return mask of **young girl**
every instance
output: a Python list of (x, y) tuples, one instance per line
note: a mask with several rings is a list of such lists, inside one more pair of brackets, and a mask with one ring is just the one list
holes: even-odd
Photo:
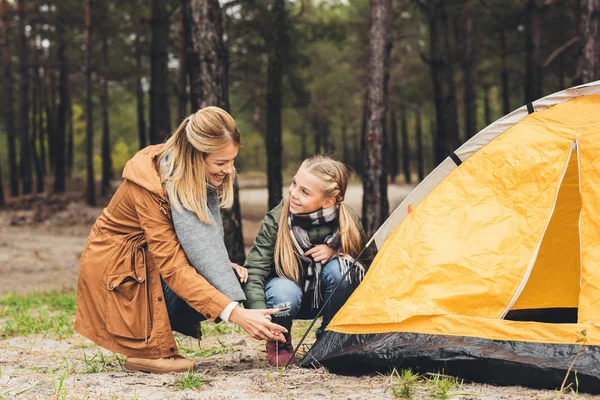
[[(167, 372), (186, 371), (195, 367), (194, 361), (179, 356), (172, 330), (195, 335), (194, 325), (201, 319), (229, 321), (240, 326), (256, 339), (284, 340), (281, 327), (269, 321), (269, 315), (278, 310), (245, 310), (220, 291), (191, 266), (174, 229), (172, 218), (189, 209), (199, 221), (213, 225), (220, 206), (230, 206), (233, 200), (234, 161), (241, 143), (240, 134), (232, 117), (219, 107), (207, 107), (186, 118), (165, 144), (146, 147), (129, 160), (123, 172), (123, 182), (93, 227), (81, 257), (78, 284), (75, 330), (102, 347), (128, 356), (125, 369), (149, 372)], [(197, 238), (212, 249), (210, 267), (222, 265), (225, 271), (231, 273), (226, 251), (214, 252), (222, 238), (217, 231), (210, 243), (206, 236), (211, 233), (205, 229), (206, 235)], [(236, 268), (239, 276), (246, 278), (240, 269)]]
[[(245, 263), (249, 277), (244, 287), (247, 308), (256, 309), (289, 307), (289, 311), (283, 311), (272, 316), (272, 321), (284, 327), (290, 332), (293, 320), (314, 318), (322, 305), (332, 292), (365, 244), (365, 235), (358, 217), (344, 202), (348, 179), (348, 171), (342, 163), (325, 156), (314, 156), (304, 161), (294, 177), (288, 191), (289, 197), (266, 215)], [(332, 318), (345, 302), (362, 278), (370, 258), (366, 257), (359, 261), (343, 281), (324, 311), (322, 325), (317, 331), (317, 338), (321, 335)], [(284, 365), (294, 349), (288, 332), (285, 343), (278, 346), (274, 341), (267, 342), (267, 355), (269, 364), (273, 366)]]

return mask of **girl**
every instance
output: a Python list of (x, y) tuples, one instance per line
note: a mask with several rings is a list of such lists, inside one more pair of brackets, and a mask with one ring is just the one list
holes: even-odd
[[(123, 182), (92, 228), (80, 261), (75, 328), (77, 332), (107, 349), (129, 356), (125, 365), (126, 369), (153, 372), (185, 371), (195, 367), (194, 362), (179, 356), (172, 329), (195, 335), (199, 332), (191, 326), (204, 318), (214, 321), (218, 318), (238, 324), (256, 339), (283, 340), (285, 329), (271, 322), (268, 316), (277, 310), (244, 310), (213, 286), (190, 265), (174, 230), (169, 206), (172, 201), (174, 210), (184, 207), (194, 212), (199, 221), (210, 221), (209, 214), (214, 211), (207, 202), (207, 187), (218, 188), (221, 206), (231, 206), (233, 199), (234, 160), (241, 144), (240, 134), (232, 117), (220, 108), (207, 107), (186, 118), (164, 145), (150, 146), (140, 151), (126, 164), (123, 174)], [(190, 311), (196, 314), (190, 318)]]
[[(365, 235), (358, 216), (343, 202), (348, 182), (348, 171), (342, 163), (324, 156), (315, 156), (304, 161), (294, 177), (288, 191), (289, 197), (266, 215), (245, 264), (248, 270), (248, 279), (244, 287), (247, 308), (256, 309), (290, 307), (288, 310), (272, 316), (273, 320), (290, 331), (293, 319), (306, 319), (314, 317), (323, 303), (333, 291), (366, 242)], [(369, 258), (365, 257), (358, 263), (340, 286), (324, 311), (322, 325), (317, 331), (317, 338), (321, 335), (332, 318), (350, 295), (364, 274)], [(267, 342), (267, 356), (269, 364), (273, 366), (283, 365), (290, 356), (293, 350), (290, 335), (286, 332), (284, 345), (277, 346), (274, 341)]]

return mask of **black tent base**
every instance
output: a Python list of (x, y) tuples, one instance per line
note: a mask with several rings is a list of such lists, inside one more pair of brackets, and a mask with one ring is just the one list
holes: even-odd
[(494, 340), (480, 338), (408, 333), (365, 334), (353, 335), (326, 331), (322, 338), (318, 340), (299, 365), (303, 367), (323, 366), (335, 373), (357, 375), (378, 371), (386, 373), (394, 368), (401, 369), (410, 368), (419, 373), (430, 372), (441, 373), (469, 381), (501, 385), (519, 385), (534, 388), (559, 389), (571, 365), (573, 365), (567, 381), (575, 391), (600, 394), (600, 346), (581, 346), (577, 344), (566, 345)]

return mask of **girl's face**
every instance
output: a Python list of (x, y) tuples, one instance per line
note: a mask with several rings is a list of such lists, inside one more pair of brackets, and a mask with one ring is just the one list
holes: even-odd
[(310, 213), (320, 209), (332, 207), (335, 203), (335, 198), (331, 197), (325, 197), (321, 188), (323, 184), (322, 180), (304, 169), (300, 168), (294, 177), (288, 191), (290, 202), (290, 212), (293, 214), (301, 214)]
[(233, 143), (229, 143), (224, 149), (211, 153), (207, 153), (204, 158), (206, 170), (208, 177), (207, 181), (216, 187), (221, 186), (226, 176), (230, 174), (234, 171), (234, 162), (238, 153), (239, 147)]

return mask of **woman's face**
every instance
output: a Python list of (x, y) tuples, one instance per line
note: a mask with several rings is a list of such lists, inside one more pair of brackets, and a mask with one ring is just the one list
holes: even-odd
[(331, 197), (325, 197), (322, 188), (323, 181), (303, 168), (300, 168), (294, 177), (292, 183), (289, 187), (288, 191), (290, 202), (290, 212), (293, 214), (301, 214), (310, 213), (322, 208), (329, 208), (335, 204), (335, 199)]
[(229, 143), (224, 149), (211, 153), (207, 153), (204, 159), (205, 161), (206, 171), (208, 175), (208, 182), (217, 187), (221, 186), (226, 176), (230, 174), (234, 171), (234, 162), (238, 153), (239, 147), (233, 143)]

